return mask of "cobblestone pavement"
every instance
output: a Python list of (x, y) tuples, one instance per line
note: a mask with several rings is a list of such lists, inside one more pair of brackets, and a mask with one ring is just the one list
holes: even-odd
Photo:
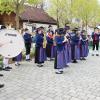
[(62, 75), (56, 75), (54, 70), (53, 67), (53, 61), (51, 62), (47, 61), (44, 66), (45, 67), (39, 68), (34, 64), (34, 61), (28, 62), (22, 62), (21, 66), (19, 67), (15, 67), (14, 65), (10, 65), (14, 68), (9, 72), (0, 71), (0, 73), (4, 73), (4, 77), (0, 77), (0, 83), (4, 83), (5, 85), (5, 87), (1, 89), (0, 90), (0, 100), (100, 100), (100, 57), (95, 57), (97, 56), (92, 57), (91, 54), (87, 59), (86, 61), (79, 61), (79, 63), (77, 64), (70, 64), (70, 67), (66, 68), (64, 74)]

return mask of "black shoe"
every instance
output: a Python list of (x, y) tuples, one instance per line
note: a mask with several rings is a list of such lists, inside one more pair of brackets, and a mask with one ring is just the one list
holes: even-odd
[(8, 67), (10, 66), (6, 67), (8, 69), (12, 69), (12, 67)]
[(62, 73), (65, 71), (60, 71)]
[(82, 60), (87, 60), (84, 58), (82, 58)]
[(54, 61), (53, 57), (52, 59), (51, 57), (50, 61)]
[(43, 65), (36, 65), (39, 67), (43, 67)]
[(19, 66), (22, 64), (18, 63), (18, 67)]
[(4, 74), (0, 74), (0, 77), (4, 76), (2, 75)]
[(66, 68), (70, 66), (68, 65), (65, 66)]
[(82, 58), (79, 59), (82, 60)]
[(4, 86), (4, 84), (0, 84), (0, 88), (3, 88)]
[(26, 59), (26, 61), (31, 61), (31, 59)]
[(39, 67), (41, 65), (36, 65)]
[(19, 64), (15, 64), (15, 66), (20, 66), (22, 64), (17, 63)]
[(78, 63), (75, 59), (72, 63)]
[(99, 54), (96, 54), (96, 56), (99, 56)]
[(9, 69), (5, 68), (2, 69), (5, 71), (11, 71)]
[(20, 66), (17, 64), (15, 64), (15, 66)]
[(63, 71), (58, 71), (60, 72), (54, 72), (57, 74), (63, 74)]

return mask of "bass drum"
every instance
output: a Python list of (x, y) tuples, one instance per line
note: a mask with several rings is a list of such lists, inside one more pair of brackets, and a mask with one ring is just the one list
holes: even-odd
[(22, 36), (17, 30), (7, 29), (2, 29), (4, 30), (0, 30), (0, 44), (2, 44), (2, 46), (0, 48), (0, 54), (5, 57), (10, 58), (11, 58), (15, 57), (21, 53), (24, 48), (24, 41)]

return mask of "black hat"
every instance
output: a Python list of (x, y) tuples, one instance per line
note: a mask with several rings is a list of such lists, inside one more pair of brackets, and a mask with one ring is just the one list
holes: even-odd
[(69, 30), (70, 28), (70, 26), (65, 26), (65, 30)]
[(52, 25), (49, 25), (48, 28), (52, 27)]
[(28, 31), (28, 28), (25, 28), (25, 31)]
[(45, 28), (42, 26), (38, 28), (43, 29)]
[(65, 34), (65, 32), (63, 28), (59, 28), (57, 31), (57, 35), (58, 34), (60, 35)]
[(79, 30), (78, 28), (74, 28), (75, 29), (71, 30), (75, 32)]
[(58, 30), (57, 28), (55, 31), (55, 34)]
[(93, 28), (96, 29), (100, 29), (97, 27)]
[(86, 30), (82, 30), (81, 33), (87, 32), (86, 31)]

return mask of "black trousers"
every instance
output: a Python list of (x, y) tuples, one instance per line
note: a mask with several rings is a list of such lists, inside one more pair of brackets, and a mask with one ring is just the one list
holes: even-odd
[(57, 50), (56, 52), (54, 64), (54, 69), (57, 69)]
[(75, 45), (73, 45), (75, 44), (71, 45), (71, 54), (72, 60), (75, 60)]
[(96, 47), (96, 50), (99, 50), (99, 41), (95, 42), (93, 42), (93, 49), (94, 51)]
[(44, 63), (44, 61), (42, 62), (40, 62), (39, 58), (40, 60), (40, 47), (35, 47), (35, 63), (40, 64)]
[(31, 43), (25, 43), (26, 53), (26, 55), (30, 54), (31, 48)]
[(47, 44), (46, 47), (46, 53), (47, 57), (51, 58), (51, 53), (52, 45), (51, 44)]

